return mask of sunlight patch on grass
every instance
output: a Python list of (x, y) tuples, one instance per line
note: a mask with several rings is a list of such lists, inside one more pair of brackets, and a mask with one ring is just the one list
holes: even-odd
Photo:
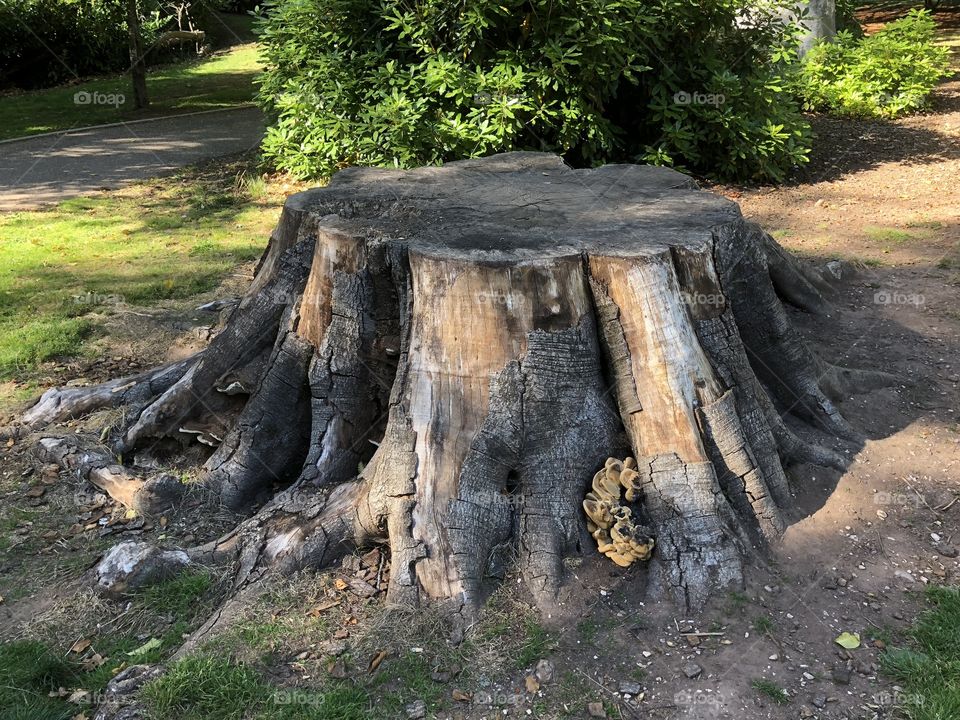
[[(0, 104), (0, 140), (66, 129), (182, 113), (233, 107), (252, 102), (255, 92), (254, 79), (261, 69), (256, 43), (248, 43), (197, 60), (149, 69), (147, 80), (150, 107), (138, 110), (133, 109), (130, 81), (126, 74), (93, 78), (68, 85), (5, 96)], [(123, 104), (79, 103), (74, 95), (85, 92), (105, 96), (125, 97)]]
[(97, 333), (98, 319), (131, 306), (149, 306), (162, 301), (187, 298), (213, 289), (236, 265), (258, 258), (279, 212), (281, 200), (260, 189), (253, 200), (238, 183), (236, 165), (210, 173), (191, 169), (171, 178), (147, 182), (124, 190), (65, 201), (50, 209), (0, 214), (0, 251), (5, 259), (0, 271), (0, 381), (15, 377), (25, 381), (30, 370), (48, 359), (81, 354), (85, 341)]

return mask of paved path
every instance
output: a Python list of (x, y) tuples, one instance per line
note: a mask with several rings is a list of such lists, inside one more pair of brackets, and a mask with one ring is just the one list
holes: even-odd
[(242, 108), (141, 121), (97, 128), (83, 129), (4, 143), (0, 143), (0, 210), (28, 209), (102, 189), (115, 188), (134, 181), (160, 175), (203, 159), (246, 151), (257, 145), (263, 133), (263, 118), (257, 107)]

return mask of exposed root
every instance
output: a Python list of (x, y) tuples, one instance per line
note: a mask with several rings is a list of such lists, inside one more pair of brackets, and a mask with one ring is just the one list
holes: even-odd
[(65, 387), (48, 389), (34, 405), (20, 417), (20, 427), (26, 431), (35, 430), (63, 420), (81, 417), (101, 408), (125, 406), (136, 408), (145, 404), (177, 382), (202, 358), (202, 352), (185, 359), (166, 364), (139, 374), (121, 378), (90, 387)]
[(103, 491), (120, 504), (146, 515), (158, 514), (176, 505), (182, 498), (185, 488), (176, 477), (166, 474), (145, 478), (128, 467), (117, 463), (110, 452), (96, 448), (83, 448), (79, 440), (69, 437), (44, 437), (38, 441), (36, 451), (38, 457), (42, 462), (56, 463), (82, 480), (88, 481)]

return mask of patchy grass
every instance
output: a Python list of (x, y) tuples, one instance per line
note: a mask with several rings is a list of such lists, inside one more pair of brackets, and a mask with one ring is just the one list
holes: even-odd
[[(129, 78), (125, 75), (110, 76), (80, 81), (64, 86), (3, 96), (0, 106), (0, 140), (79, 127), (191, 112), (234, 107), (251, 102), (255, 92), (254, 79), (260, 70), (257, 47), (252, 43), (234, 47), (203, 59), (149, 69), (147, 81), (150, 107), (134, 111)], [(83, 92), (105, 96), (124, 96), (125, 102), (121, 104), (79, 104), (75, 95)]]
[(897, 228), (890, 227), (868, 226), (862, 229), (867, 238), (875, 241), (894, 244), (900, 244), (909, 242), (918, 238), (916, 233), (911, 232)]
[(768, 616), (762, 615), (754, 619), (752, 623), (753, 627), (758, 634), (766, 635), (772, 633), (775, 627), (775, 621)]
[(245, 664), (223, 657), (200, 653), (185, 658), (173, 664), (167, 673), (144, 686), (141, 697), (145, 702), (149, 718), (159, 720), (174, 717), (184, 720), (240, 720), (247, 717), (262, 720), (363, 720), (371, 716), (369, 695), (360, 688), (344, 683), (323, 692), (300, 689), (279, 689), (270, 685), (257, 670)]
[[(282, 192), (259, 177), (252, 177), (247, 162), (231, 161), (186, 170), (174, 176), (91, 197), (67, 200), (50, 209), (0, 214), (0, 251), (5, 259), (0, 272), (0, 380), (25, 380), (29, 372), (48, 359), (81, 354), (87, 340), (98, 334), (98, 319), (108, 314), (125, 312), (128, 305), (149, 306), (166, 300), (187, 298), (214, 288), (236, 265), (259, 257), (282, 204)], [(16, 389), (4, 387), (4, 396)]]
[(41, 643), (33, 641), (19, 641), (12, 643), (0, 644), (0, 717), (21, 720), (65, 720), (76, 714), (77, 706), (68, 704), (63, 698), (48, 696), (60, 687), (69, 687), (77, 677), (77, 669), (59, 657)]
[(760, 694), (766, 696), (776, 704), (781, 705), (789, 704), (790, 700), (789, 696), (784, 689), (774, 682), (767, 679), (759, 678), (751, 681), (751, 686)]
[(960, 717), (960, 587), (929, 587), (925, 592), (930, 608), (919, 616), (909, 632), (913, 647), (891, 648), (881, 656), (881, 667), (905, 689), (897, 698), (902, 713), (911, 720), (949, 720)]

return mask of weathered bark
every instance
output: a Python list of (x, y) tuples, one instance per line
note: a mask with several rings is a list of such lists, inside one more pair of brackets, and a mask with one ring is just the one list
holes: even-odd
[[(237, 563), (237, 589), (252, 584), (265, 572), (326, 565), (349, 548), (385, 542), (392, 552), (388, 598), (400, 603), (441, 602), (465, 614), (477, 607), (514, 558), (530, 592), (547, 607), (563, 586), (563, 557), (594, 547), (581, 506), (593, 477), (608, 457), (637, 458), (635, 515), (656, 539), (650, 585), (687, 606), (700, 605), (713, 588), (741, 581), (743, 554), (776, 540), (794, 516), (785, 465), (794, 461), (842, 467), (842, 457), (830, 448), (807, 443), (783, 421), (807, 424), (806, 437), (858, 439), (830, 399), (876, 386), (887, 377), (835, 368), (816, 358), (791, 325), (780, 298), (808, 312), (828, 313), (824, 283), (741, 215), (735, 203), (697, 189), (690, 179), (669, 169), (624, 165), (572, 171), (553, 155), (514, 153), (409, 172), (351, 168), (338, 174), (328, 186), (290, 197), (249, 291), (202, 355), (166, 371), (70, 397), (54, 390), (25, 418), (32, 427), (112, 403), (119, 386), (137, 408), (115, 439), (116, 450), (127, 451), (168, 436), (190, 441), (188, 422), (214, 418), (230, 428), (205, 465), (205, 486), (211, 495), (238, 512), (268, 502), (219, 541), (186, 551), (191, 560)], [(238, 414), (224, 397), (245, 400)]]

